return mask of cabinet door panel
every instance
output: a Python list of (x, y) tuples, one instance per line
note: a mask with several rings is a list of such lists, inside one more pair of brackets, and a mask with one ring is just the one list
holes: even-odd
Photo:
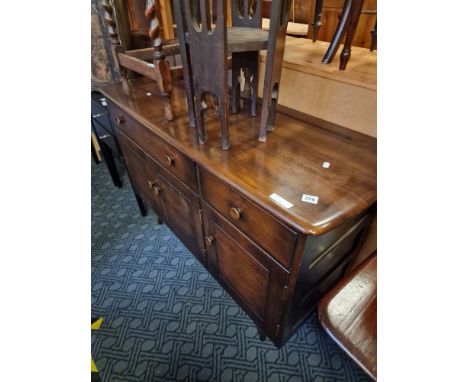
[(148, 171), (150, 176), (155, 178), (159, 189), (158, 193), (155, 195), (164, 210), (164, 222), (200, 261), (205, 262), (203, 239), (202, 224), (200, 217), (199, 197), (195, 194), (174, 177), (165, 170), (155, 161), (148, 156)]
[(152, 195), (150, 187), (148, 185), (148, 179), (146, 171), (146, 154), (142, 151), (132, 142), (127, 137), (120, 133), (117, 134), (120, 147), (122, 151), (128, 174), (135, 192), (144, 200), (146, 204), (151, 205), (152, 203)]
[(278, 262), (259, 247), (250, 239), (218, 213), (203, 202), (202, 205), (209, 267), (212, 272), (270, 339), (275, 341), (281, 325), (283, 306), (283, 302), (288, 275), (287, 270)]
[[(216, 238), (215, 246), (217, 253), (222, 254), (216, 257), (219, 276), (234, 290), (257, 316), (262, 320), (264, 319), (265, 305), (270, 271), (266, 268), (248, 252), (235, 242), (228, 234), (224, 232), (220, 226), (214, 223), (214, 234)], [(242, 281), (239, 280), (239, 275), (242, 275)]]

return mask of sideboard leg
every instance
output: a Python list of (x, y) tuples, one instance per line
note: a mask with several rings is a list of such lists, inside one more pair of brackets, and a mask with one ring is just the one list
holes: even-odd
[(261, 341), (265, 341), (266, 340), (266, 336), (263, 332), (262, 330), (258, 329), (259, 337)]
[(136, 201), (137, 201), (138, 207), (142, 216), (145, 217), (147, 214), (147, 209), (143, 201), (139, 195), (135, 193), (134, 193)]

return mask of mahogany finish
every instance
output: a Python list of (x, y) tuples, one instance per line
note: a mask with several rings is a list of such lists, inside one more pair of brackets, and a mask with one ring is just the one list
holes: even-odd
[(375, 252), (347, 277), (341, 281), (322, 298), (319, 307), (319, 318), (325, 329), (332, 337), (373, 379), (377, 381), (377, 257)]
[(235, 226), (242, 231), (247, 232), (259, 243), (264, 245), (266, 250), (282, 264), (287, 267), (289, 266), (293, 255), (297, 237), (295, 232), (258, 207), (240, 193), (223, 182), (200, 166), (199, 168), (200, 184), (200, 191), (204, 199), (210, 203), (215, 209)]
[[(176, 84), (173, 89), (173, 107), (179, 118), (169, 123), (164, 116), (164, 103), (161, 97), (147, 97), (146, 92), (154, 92), (156, 84), (145, 78), (130, 80), (131, 92), (126, 94), (121, 85), (112, 85), (101, 90), (111, 104), (111, 114), (126, 119), (117, 128), (128, 170), (136, 191), (240, 304), (256, 323), (260, 332), (266, 334), (278, 347), (283, 344), (315, 307), (321, 297), (343, 274), (356, 253), (374, 212), (376, 200), (376, 140), (340, 127), (328, 130), (279, 113), (277, 117), (277, 130), (266, 145), (255, 139), (259, 117), (253, 118), (246, 112), (229, 115), (231, 146), (229, 152), (221, 149), (214, 138), (220, 134), (216, 118), (209, 116), (206, 121), (207, 144), (199, 145), (196, 130), (190, 128), (183, 86)], [(288, 209), (269, 197), (274, 192), (294, 205)], [(303, 194), (318, 196), (318, 204), (312, 204), (301, 201)], [(330, 162), (330, 168), (321, 167), (324, 161)]]

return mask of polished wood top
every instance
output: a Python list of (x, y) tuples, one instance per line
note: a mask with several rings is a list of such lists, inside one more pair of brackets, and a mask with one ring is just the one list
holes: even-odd
[[(119, 83), (102, 88), (102, 93), (146, 127), (201, 164), (234, 188), (242, 192), (271, 213), (299, 231), (307, 234), (318, 235), (327, 232), (376, 203), (376, 139), (341, 127), (330, 130), (278, 113), (274, 133), (269, 133), (267, 143), (258, 142), (259, 117), (253, 118), (246, 112), (229, 115), (230, 140), (231, 146), (226, 152), (220, 148), (220, 127), (216, 117), (206, 117), (207, 141), (206, 145), (198, 145), (195, 129), (190, 129), (183, 84), (175, 84), (172, 97), (176, 119), (169, 123), (164, 116), (164, 105), (155, 82), (145, 78), (139, 78), (131, 81), (131, 94), (127, 95)], [(269, 197), (275, 193), (294, 205), (288, 209)], [(307, 203), (301, 200), (304, 194), (318, 197), (317, 204)], [(311, 92), (311, 102), (319, 102), (320, 94)], [(330, 168), (323, 168), (324, 162), (330, 162)]]
[(375, 252), (348, 276), (338, 283), (321, 301), (319, 307), (319, 317), (322, 324), (327, 331), (334, 339), (362, 368), (376, 380), (377, 376), (377, 257)]

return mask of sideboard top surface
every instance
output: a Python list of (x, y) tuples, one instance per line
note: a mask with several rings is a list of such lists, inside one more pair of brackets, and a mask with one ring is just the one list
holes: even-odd
[[(131, 80), (131, 92), (128, 96), (119, 83), (102, 88), (102, 93), (140, 123), (169, 142), (234, 188), (244, 193), (271, 213), (301, 232), (314, 235), (323, 234), (362, 212), (377, 201), (376, 140), (345, 128), (328, 130), (277, 112), (275, 131), (268, 134), (267, 143), (258, 142), (260, 111), (255, 119), (244, 112), (229, 115), (230, 149), (224, 152), (220, 146), (220, 130), (217, 118), (213, 116), (206, 118), (207, 142), (204, 146), (197, 143), (196, 130), (189, 127), (184, 89), (181, 84), (174, 84), (172, 97), (176, 121), (168, 122), (164, 116), (164, 106), (155, 82), (144, 78)], [(294, 205), (288, 209), (269, 197), (274, 193)], [(302, 201), (303, 195), (318, 196), (317, 204)], [(330, 168), (323, 168), (324, 162), (330, 162)], [(315, 102), (314, 97), (312, 92), (310, 102)]]

